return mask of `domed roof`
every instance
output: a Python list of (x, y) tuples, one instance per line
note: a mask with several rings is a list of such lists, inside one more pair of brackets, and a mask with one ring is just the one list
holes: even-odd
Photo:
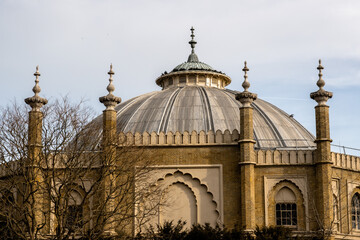
[[(162, 74), (155, 82), (162, 87), (162, 91), (151, 92), (131, 99), (116, 106), (118, 131), (125, 132), (140, 133), (165, 132), (180, 133), (196, 131), (215, 132), (219, 130), (223, 132), (227, 130), (231, 131), (240, 129), (240, 117), (239, 108), (242, 104), (235, 99), (236, 92), (223, 88), (231, 82), (231, 78), (207, 65), (199, 61), (194, 49), (196, 43), (192, 27), (190, 43), (192, 50), (187, 62), (178, 65), (172, 72)], [(291, 116), (273, 105), (261, 99), (258, 99), (252, 103), (253, 110), (254, 134), (257, 148), (315, 148), (314, 136), (310, 133)], [(101, 122), (101, 115), (95, 120)]]
[[(206, 132), (210, 130), (215, 131), (220, 130), (223, 132), (227, 129), (231, 131), (235, 129), (239, 130), (240, 126), (240, 119), (239, 108), (242, 104), (235, 99), (236, 91), (212, 87), (194, 86), (183, 86), (185, 87), (170, 88), (160, 91), (153, 92), (136, 97), (118, 105), (115, 109), (117, 112), (118, 131), (138, 133), (149, 132), (182, 132), (186, 131), (190, 132), (194, 130), (198, 132), (202, 130)], [(252, 105), (254, 109), (254, 134), (257, 147), (266, 148), (303, 148), (314, 147), (314, 137), (301, 125), (296, 120), (286, 113), (273, 105), (261, 99), (257, 99)]]

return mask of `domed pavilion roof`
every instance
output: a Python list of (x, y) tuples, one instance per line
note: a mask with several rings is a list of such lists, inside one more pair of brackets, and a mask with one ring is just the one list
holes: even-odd
[[(171, 132), (197, 131), (199, 133), (202, 129), (207, 133), (210, 129), (214, 132), (220, 129), (223, 133), (227, 129), (231, 131), (240, 129), (240, 120), (239, 107), (241, 107), (241, 103), (235, 99), (236, 91), (203, 86), (183, 86), (185, 87), (170, 88), (141, 95), (118, 105), (115, 109), (117, 112), (118, 130), (125, 132), (140, 133), (146, 132), (150, 133)], [(305, 148), (314, 147), (314, 136), (309, 132), (291, 116), (273, 105), (261, 99), (258, 99), (252, 103), (254, 124), (254, 135), (257, 142), (256, 147), (273, 148)]]
[[(204, 132), (221, 130), (223, 132), (227, 130), (231, 131), (240, 129), (240, 119), (239, 108), (242, 104), (234, 98), (237, 92), (224, 88), (232, 81), (229, 77), (206, 64), (199, 62), (194, 50), (195, 44), (193, 30), (190, 43), (192, 50), (187, 62), (178, 65), (172, 72), (162, 74), (155, 82), (162, 87), (162, 91), (156, 91), (135, 97), (116, 106), (118, 131), (135, 133), (154, 132), (158, 133), (179, 132), (206, 131)], [(308, 131), (291, 116), (273, 105), (261, 99), (257, 99), (252, 104), (253, 109), (254, 133), (257, 148), (277, 148), (292, 149), (311, 148), (315, 147), (313, 135)], [(101, 121), (100, 115), (96, 121)]]

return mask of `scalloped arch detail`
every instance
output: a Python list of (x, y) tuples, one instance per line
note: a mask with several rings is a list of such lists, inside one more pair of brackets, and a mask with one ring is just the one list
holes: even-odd
[[(181, 183), (190, 189), (194, 196), (197, 210), (197, 223), (203, 223), (208, 222), (215, 225), (220, 223), (220, 213), (218, 207), (218, 203), (214, 199), (213, 194), (208, 190), (208, 186), (206, 184), (202, 184), (198, 178), (194, 177), (189, 173), (185, 173), (179, 170), (176, 170), (171, 173), (165, 173), (162, 177), (157, 179), (156, 185), (165, 191), (172, 185), (177, 183)], [(209, 206), (214, 210), (213, 215), (209, 210)], [(209, 218), (213, 218), (212, 222)]]

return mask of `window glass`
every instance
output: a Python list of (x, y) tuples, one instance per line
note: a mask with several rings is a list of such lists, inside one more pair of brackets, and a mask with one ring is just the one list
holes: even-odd
[(281, 225), (296, 226), (297, 224), (297, 213), (296, 204), (294, 203), (277, 203), (276, 206), (276, 225)]
[(276, 225), (291, 226), (296, 226), (297, 224), (297, 214), (296, 197), (294, 193), (289, 188), (285, 187), (283, 187), (283, 188), (279, 190), (275, 197), (276, 205)]
[(75, 191), (71, 191), (68, 197), (67, 205), (66, 220), (65, 221), (67, 229), (68, 228), (81, 227), (82, 223), (83, 213), (82, 201), (82, 197), (79, 192)]
[(353, 196), (352, 201), (351, 210), (352, 228), (360, 230), (360, 195), (357, 193)]

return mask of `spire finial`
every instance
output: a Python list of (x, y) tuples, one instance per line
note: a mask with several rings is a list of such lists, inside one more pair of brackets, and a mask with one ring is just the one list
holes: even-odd
[(39, 85), (39, 77), (41, 74), (39, 72), (39, 67), (37, 64), (36, 68), (36, 72), (34, 74), (35, 78), (36, 77), (35, 81), (35, 85), (32, 90), (33, 90), (33, 91), (35, 95), (35, 96), (39, 96), (37, 95), (40, 93), (41, 89)]
[(310, 96), (313, 99), (317, 102), (319, 106), (324, 106), (329, 98), (332, 98), (333, 94), (332, 92), (327, 92), (329, 91), (324, 90), (325, 82), (322, 78), (323, 74), (322, 75), (322, 71), (324, 68), (321, 64), (321, 59), (319, 59), (319, 64), (317, 68), (319, 72), (318, 74), (319, 78), (317, 82), (317, 86), (319, 87), (318, 91), (311, 93)]
[(191, 27), (190, 31), (191, 29), (191, 33), (190, 37), (191, 35), (191, 40), (189, 41), (189, 45), (190, 44), (192, 49), (192, 53), (196, 53), (194, 51), (195, 46), (197, 43), (194, 39), (195, 35), (194, 34), (194, 30), (196, 30), (192, 27)]
[(108, 84), (107, 89), (110, 95), (111, 93), (112, 95), (112, 93), (115, 89), (115, 88), (112, 82), (113, 82), (113, 75), (115, 74), (112, 69), (113, 67), (111, 63), (110, 68), (110, 69), (108, 73), (110, 77), (109, 80), (109, 86)]
[(112, 63), (110, 66), (110, 69), (108, 73), (110, 75), (109, 82), (109, 83), (106, 89), (109, 93), (105, 96), (99, 98), (99, 101), (105, 105), (106, 106), (106, 110), (114, 110), (115, 105), (121, 102), (121, 98), (119, 97), (114, 96), (113, 93), (115, 89), (114, 85), (113, 84), (113, 76), (115, 73), (114, 74)]
[(36, 72), (34, 74), (35, 78), (36, 77), (35, 81), (35, 85), (32, 90), (33, 91), (35, 95), (32, 97), (26, 98), (25, 101), (28, 104), (32, 107), (32, 111), (40, 111), (40, 108), (48, 102), (47, 99), (43, 98), (40, 97), (39, 94), (41, 90), (40, 86), (39, 85), (39, 76), (41, 75), (39, 72), (39, 67), (37, 64), (36, 68)]
[(244, 68), (242, 69), (244, 72), (244, 81), (242, 84), (243, 89), (244, 87), (244, 91), (236, 94), (235, 97), (238, 100), (242, 103), (242, 107), (251, 107), (251, 103), (255, 100), (257, 99), (257, 94), (249, 92), (248, 90), (250, 86), (250, 84), (248, 80), (248, 76), (247, 73), (249, 70), (248, 66), (247, 68), (247, 63), (245, 60), (244, 64)]
[(242, 83), (242, 87), (243, 87), (245, 92), (247, 92), (249, 87), (250, 87), (250, 82), (249, 84), (247, 72), (249, 71), (249, 68), (247, 67), (247, 63), (245, 60), (244, 64), (244, 68), (242, 69), (244, 72), (244, 82)]
[(322, 90), (325, 85), (325, 81), (322, 79), (323, 73), (322, 75), (322, 71), (324, 68), (321, 64), (321, 59), (319, 59), (319, 64), (317, 68), (319, 72), (318, 77), (319, 75), (319, 80), (317, 82), (317, 86), (320, 87), (318, 88)]

